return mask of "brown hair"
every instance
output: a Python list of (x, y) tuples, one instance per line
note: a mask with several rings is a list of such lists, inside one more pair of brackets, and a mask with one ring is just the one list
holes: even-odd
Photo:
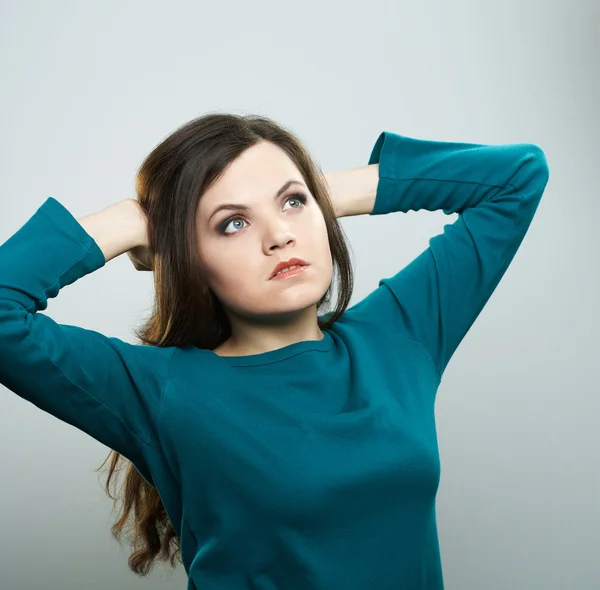
[[(136, 334), (142, 344), (162, 347), (191, 345), (212, 350), (231, 336), (229, 322), (217, 298), (208, 286), (198, 258), (195, 215), (201, 195), (224, 173), (227, 166), (245, 150), (260, 141), (270, 141), (284, 150), (297, 167), (324, 216), (332, 258), (334, 275), (330, 287), (318, 303), (318, 311), (329, 306), (337, 275), (339, 290), (334, 310), (317, 316), (320, 329), (329, 328), (347, 308), (353, 291), (353, 272), (344, 233), (336, 217), (322, 172), (298, 138), (291, 132), (267, 117), (256, 115), (240, 115), (212, 112), (186, 123), (161, 142), (143, 161), (136, 175), (136, 198), (148, 217), (148, 238), (153, 257), (155, 296), (153, 310)], [(116, 503), (118, 499), (109, 492), (110, 481), (114, 473), (126, 467), (122, 498), (123, 512), (111, 529), (114, 538), (120, 540), (132, 512), (133, 518), (128, 537), (134, 549), (128, 560), (130, 569), (142, 577), (152, 569), (154, 560), (170, 561), (173, 568), (181, 557), (179, 538), (168, 517), (157, 490), (144, 479), (131, 463), (113, 450), (98, 470), (110, 459), (110, 465), (106, 483), (106, 492)]]

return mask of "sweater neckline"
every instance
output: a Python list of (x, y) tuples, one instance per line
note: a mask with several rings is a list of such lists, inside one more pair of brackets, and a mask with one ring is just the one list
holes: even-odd
[(327, 329), (322, 329), (324, 336), (321, 340), (307, 340), (287, 345), (278, 349), (261, 353), (241, 356), (221, 356), (214, 352), (210, 351), (212, 355), (225, 362), (233, 366), (251, 366), (262, 365), (277, 362), (291, 357), (303, 352), (312, 351), (327, 351), (331, 349), (333, 345), (333, 338)]

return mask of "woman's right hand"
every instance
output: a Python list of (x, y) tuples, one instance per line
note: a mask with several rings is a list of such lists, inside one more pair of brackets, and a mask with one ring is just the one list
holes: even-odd
[(136, 210), (140, 216), (141, 224), (139, 244), (127, 251), (127, 255), (131, 261), (135, 269), (139, 271), (153, 271), (153, 255), (149, 247), (147, 231), (147, 218), (145, 213), (137, 201), (132, 199), (136, 206)]
[(148, 247), (144, 245), (140, 245), (133, 248), (127, 252), (127, 255), (131, 261), (135, 269), (139, 271), (153, 271), (152, 264), (153, 257)]

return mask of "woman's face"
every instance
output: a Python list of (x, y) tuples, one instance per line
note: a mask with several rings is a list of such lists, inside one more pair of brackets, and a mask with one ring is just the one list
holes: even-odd
[[(271, 142), (263, 141), (248, 149), (230, 164), (223, 176), (216, 182), (200, 198), (196, 216), (200, 258), (207, 275), (209, 285), (223, 306), (242, 316), (273, 316), (303, 310), (317, 303), (331, 285), (333, 267), (325, 222), (321, 210), (306, 186), (299, 170), (283, 150)], [(298, 276), (277, 280), (270, 280), (276, 264), (294, 257), (303, 259), (309, 266)], [(224, 204), (243, 205), (248, 209), (236, 208), (216, 210)], [(277, 196), (278, 191), (289, 181), (295, 181)]]

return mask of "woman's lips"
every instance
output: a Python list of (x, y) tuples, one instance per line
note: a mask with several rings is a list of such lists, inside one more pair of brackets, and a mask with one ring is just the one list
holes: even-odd
[(302, 265), (287, 271), (282, 272), (279, 274), (274, 276), (269, 280), (280, 280), (295, 277), (304, 274), (309, 265)]

